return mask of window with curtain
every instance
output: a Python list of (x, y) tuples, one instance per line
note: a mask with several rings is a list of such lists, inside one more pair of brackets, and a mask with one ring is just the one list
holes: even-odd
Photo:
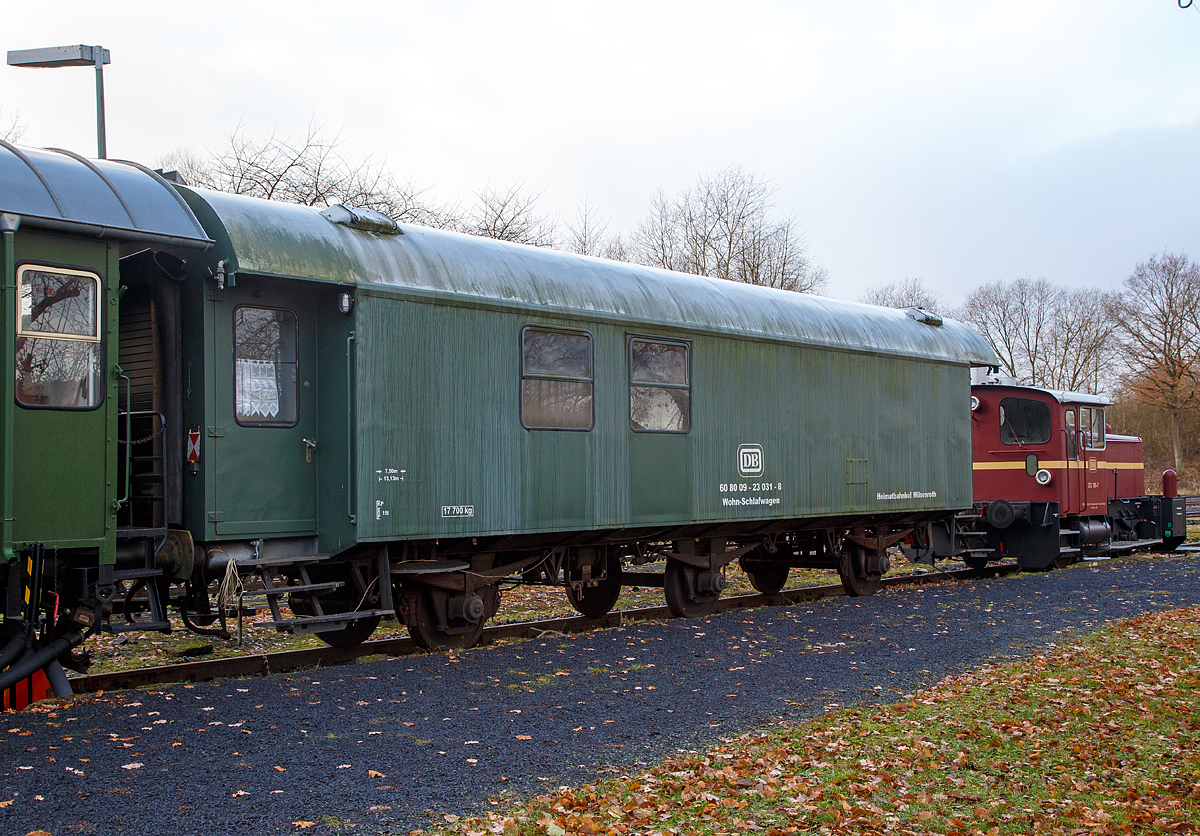
[(235, 415), (238, 425), (261, 427), (290, 427), (295, 425), (298, 417), (297, 364), (297, 320), (294, 313), (287, 310), (242, 306), (234, 311), (234, 363)]

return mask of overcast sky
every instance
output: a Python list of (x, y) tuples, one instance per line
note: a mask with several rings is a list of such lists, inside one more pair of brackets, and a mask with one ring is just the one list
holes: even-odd
[[(831, 274), (830, 295), (851, 299), (884, 282), (918, 275), (952, 305), (983, 281), (1041, 275), (1064, 285), (1116, 287), (1137, 262), (1164, 250), (1200, 257), (1200, 8), (1181, 9), (1177, 0), (966, 0), (730, 2), (259, 2), (212, 0), (203, 4), (58, 0), (52, 3), (10, 3), (4, 14), (0, 50), (87, 43), (110, 48), (113, 62), (105, 70), (109, 156), (153, 164), (177, 146), (216, 152), (240, 122), (250, 134), (302, 135), (311, 121), (341, 135), (347, 155), (369, 154), (440, 201), (466, 198), (490, 185), (541, 192), (540, 209), (569, 222), (585, 196), (607, 220), (609, 232), (628, 232), (645, 214), (650, 194), (661, 186), (670, 194), (735, 163), (776, 185), (779, 212), (795, 215), (812, 254)], [(94, 74), (86, 68), (28, 69), (0, 66), (0, 125), (19, 113), (26, 143), (95, 155)]]

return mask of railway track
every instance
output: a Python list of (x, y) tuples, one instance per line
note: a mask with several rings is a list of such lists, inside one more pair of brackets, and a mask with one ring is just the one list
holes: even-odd
[[(349, 650), (327, 647), (197, 661), (111, 673), (78, 676), (70, 679), (73, 691), (83, 693), (128, 689), (164, 683), (205, 681), (221, 678), (262, 675), (304, 669), (348, 664), (365, 657), (414, 655), (422, 652), (408, 637), (371, 640)], [(613, 612), (597, 620), (582, 615), (499, 624), (483, 629), (481, 644), (509, 638), (530, 638), (577, 633), (617, 626), (628, 622), (672, 618), (666, 605)], [(785, 590), (771, 595), (756, 594), (732, 596), (718, 600), (713, 613), (729, 610), (798, 603), (845, 595), (841, 584)], [(882, 587), (922, 585), (956, 579), (967, 580), (1006, 575), (1017, 571), (1016, 563), (993, 564), (981, 570), (962, 569), (882, 579)]]

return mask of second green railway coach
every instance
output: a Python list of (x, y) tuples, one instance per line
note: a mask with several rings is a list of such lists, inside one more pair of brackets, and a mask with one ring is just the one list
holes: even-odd
[[(188, 188), (133, 164), (0, 147), (0, 211), (4, 216), (8, 379), (18, 386), (3, 408), (10, 449), (3, 464), (4, 531), (5, 634), (64, 613), (97, 613), (68, 623), (69, 630), (165, 628), (173, 605), (189, 627), (202, 630), (216, 617), (208, 585), (219, 577), (257, 573), (280, 629), (315, 632), (335, 646), (360, 642), (383, 617), (399, 616), (422, 647), (469, 646), (498, 606), (500, 586), (521, 583), (560, 584), (577, 610), (596, 617), (610, 610), (624, 585), (662, 586), (669, 607), (680, 616), (708, 613), (724, 587), (724, 567), (738, 559), (761, 591), (778, 590), (792, 566), (836, 567), (853, 594), (870, 594), (887, 568), (886, 549), (915, 528), (971, 506), (970, 368), (997, 362), (986, 342), (967, 326), (918, 310), (896, 311), (405, 225), (369, 211), (339, 205), (322, 210)], [(21, 346), (32, 336), (80, 368), (42, 367), (22, 378)], [(41, 315), (68, 311), (45, 295), (70, 290), (72, 318), (55, 325)], [(637, 568), (665, 560), (662, 572)]]

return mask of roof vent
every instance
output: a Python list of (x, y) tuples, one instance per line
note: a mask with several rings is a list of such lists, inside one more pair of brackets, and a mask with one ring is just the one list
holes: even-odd
[(380, 212), (370, 209), (355, 207), (348, 207), (341, 204), (335, 204), (319, 213), (332, 222), (362, 231), (383, 234), (402, 234), (400, 227), (394, 219)]
[(918, 322), (931, 326), (940, 326), (944, 323), (941, 317), (929, 310), (919, 307), (911, 307), (906, 309), (905, 313), (911, 318)]

